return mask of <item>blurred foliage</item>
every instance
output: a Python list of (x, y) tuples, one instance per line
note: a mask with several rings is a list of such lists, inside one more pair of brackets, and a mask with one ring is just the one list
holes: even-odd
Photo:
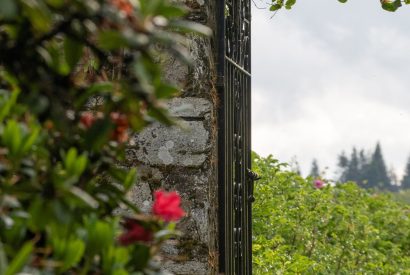
[[(399, 8), (402, 7), (402, 3), (406, 4), (410, 4), (410, 0), (379, 0), (382, 8), (387, 11), (394, 12)], [(277, 11), (283, 8), (287, 9), (291, 9), (296, 3), (298, 1), (294, 0), (272, 0), (270, 6), (270, 10), (273, 11)], [(348, 0), (338, 0), (339, 2), (344, 3), (348, 2)]]
[[(160, 269), (152, 260), (162, 242), (175, 234), (175, 225), (152, 215), (144, 215), (124, 196), (136, 182), (136, 170), (117, 165), (124, 159), (129, 132), (140, 130), (152, 121), (172, 123), (160, 101), (176, 94), (179, 89), (164, 81), (161, 66), (157, 61), (158, 51), (188, 61), (184, 32), (210, 33), (204, 26), (183, 20), (186, 9), (166, 0), (1, 0), (0, 5), (0, 274), (15, 274), (21, 271), (32, 274), (154, 274)], [(128, 215), (124, 229), (121, 225), (125, 218), (112, 212), (118, 208), (128, 208)], [(116, 240), (124, 230), (129, 240), (136, 241), (131, 245), (122, 245)]]
[(395, 193), (391, 193), (392, 198), (400, 202), (406, 203), (410, 205), (410, 189), (403, 189), (405, 190), (400, 190), (400, 191)]
[(353, 183), (347, 183), (334, 186), (328, 182), (325, 186), (316, 185), (313, 178), (304, 178), (293, 172), (287, 171), (286, 166), (271, 157), (263, 158), (253, 155), (254, 170), (263, 178), (256, 183), (255, 192), (256, 199), (253, 210), (253, 258), (255, 274), (410, 274), (410, 205), (397, 202), (386, 194), (372, 194), (367, 190), (359, 188)]

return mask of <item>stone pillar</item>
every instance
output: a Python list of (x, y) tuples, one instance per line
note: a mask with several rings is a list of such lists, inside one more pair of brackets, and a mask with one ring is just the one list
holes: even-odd
[[(191, 35), (189, 39), (189, 47), (194, 66), (188, 67), (173, 59), (162, 60), (166, 65), (166, 77), (173, 82), (177, 83), (182, 89), (181, 94), (167, 103), (172, 115), (179, 120), (179, 125), (168, 127), (158, 124), (153, 124), (135, 136), (128, 152), (128, 159), (131, 166), (138, 167), (141, 181), (135, 186), (130, 194), (132, 200), (144, 210), (149, 210), (152, 202), (152, 192), (157, 189), (174, 190), (179, 192), (183, 200), (183, 207), (188, 216), (178, 224), (178, 228), (182, 233), (182, 237), (171, 241), (164, 247), (163, 256), (164, 269), (176, 274), (217, 274), (218, 267), (217, 226), (218, 217), (217, 210), (218, 195), (217, 182), (217, 122), (216, 118), (217, 102), (217, 95), (215, 87), (215, 80), (214, 49), (210, 38)], [(182, 0), (191, 10), (190, 19), (209, 26), (214, 29), (212, 0)]]

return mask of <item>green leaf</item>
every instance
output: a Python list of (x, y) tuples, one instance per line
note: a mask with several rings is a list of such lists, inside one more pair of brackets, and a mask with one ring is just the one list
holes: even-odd
[(125, 180), (128, 171), (126, 169), (118, 167), (113, 167), (109, 170), (109, 174), (114, 180), (115, 178), (116, 182), (122, 184)]
[(40, 129), (39, 127), (35, 127), (31, 132), (29, 135), (25, 136), (22, 142), (22, 146), (21, 150), (20, 150), (22, 154), (26, 153), (30, 151), (37, 140), (40, 133)]
[(70, 148), (66, 155), (64, 159), (64, 165), (66, 170), (70, 172), (74, 171), (74, 168), (77, 157), (77, 149), (72, 147), (73, 148)]
[(0, 275), (4, 275), (6, 270), (8, 266), (8, 264), (7, 260), (3, 246), (3, 245), (0, 241)]
[[(129, 250), (123, 247), (109, 246), (103, 253), (102, 260), (103, 270), (103, 274), (124, 274), (126, 275), (130, 273), (128, 272), (124, 273), (124, 269), (129, 260)], [(136, 273), (139, 274), (141, 273)]]
[(178, 21), (173, 21), (171, 25), (172, 27), (177, 28), (178, 31), (184, 33), (196, 33), (201, 35), (210, 36), (212, 35), (212, 30), (208, 27), (202, 24), (201, 24), (194, 22), (183, 20), (176, 20)]
[(148, 263), (150, 256), (150, 248), (146, 246), (142, 245), (135, 245), (131, 253), (131, 259), (129, 260), (133, 261), (134, 265), (134, 267), (137, 271), (141, 271), (145, 268)]
[(179, 6), (175, 4), (171, 5), (173, 6), (164, 6), (159, 9), (158, 13), (168, 18), (177, 17), (181, 17), (187, 13), (187, 9), (182, 6)]
[(70, 240), (66, 241), (66, 245), (64, 253), (62, 270), (65, 271), (72, 267), (74, 267), (81, 259), (84, 253), (85, 249), (85, 245), (83, 241), (78, 239), (76, 240)]
[(342, 3), (345, 3), (349, 0), (337, 0)]
[(108, 141), (110, 137), (109, 136), (113, 128), (112, 122), (109, 119), (105, 118), (107, 119), (103, 119), (97, 120), (87, 132), (85, 135), (85, 144), (87, 147), (92, 149), (96, 151), (100, 150), (102, 146), (104, 146)]
[(83, 49), (84, 45), (76, 40), (69, 38), (71, 37), (66, 37), (64, 43), (64, 45), (65, 59), (71, 70), (74, 69), (78, 62), (81, 58), (83, 54)]
[(102, 31), (98, 36), (98, 43), (100, 47), (106, 50), (114, 50), (127, 47), (129, 46), (129, 41), (122, 33), (118, 31), (109, 30), (107, 31)]
[(271, 5), (270, 10), (271, 11), (276, 11), (282, 8), (282, 5), (278, 4), (273, 4), (275, 5)]
[(11, 155), (15, 157), (18, 156), (20, 146), (22, 142), (23, 136), (21, 125), (14, 120), (9, 120), (7, 123), (2, 136), (4, 145), (8, 148)]
[(80, 177), (85, 170), (87, 166), (88, 160), (86, 155), (84, 154), (80, 156), (79, 156), (76, 161), (74, 169), (74, 174)]
[(53, 219), (52, 211), (50, 203), (47, 200), (46, 204), (41, 196), (36, 196), (38, 197), (31, 198), (31, 204), (29, 208), (29, 213), (30, 217), (29, 221), (28, 226), (32, 231), (42, 230), (47, 225), (49, 221)]
[(155, 233), (155, 239), (164, 239), (164, 240), (168, 239), (172, 237), (175, 237), (177, 235), (175, 231), (174, 230), (164, 229), (162, 230), (161, 230)]
[(86, 225), (87, 231), (87, 254), (92, 257), (93, 256), (101, 253), (107, 249), (109, 249), (113, 242), (114, 238), (114, 231), (112, 225), (106, 222), (97, 220), (92, 220)]
[(148, 115), (158, 121), (167, 125), (171, 125), (174, 123), (174, 119), (173, 121), (172, 118), (169, 117), (168, 112), (166, 109), (160, 108), (151, 108), (148, 113)]
[(85, 191), (84, 190), (74, 186), (72, 186), (71, 188), (70, 186), (69, 192), (75, 197), (82, 201), (89, 206), (94, 209), (98, 208), (98, 202), (90, 195)]
[(70, 268), (78, 264), (84, 254), (85, 248), (85, 243), (81, 240), (71, 234), (72, 232), (68, 230), (68, 227), (62, 227), (62, 225), (56, 225), (58, 224), (50, 226), (50, 231), (49, 236), (53, 250), (53, 258), (57, 261), (61, 262), (62, 265), (59, 267), (59, 271), (66, 271)]
[(14, 0), (1, 0), (0, 3), (0, 18), (11, 18), (16, 16), (17, 12), (17, 8), (16, 1)]
[(23, 9), (26, 15), (29, 19), (34, 29), (40, 32), (46, 32), (50, 30), (52, 26), (52, 14), (49, 9), (45, 4), (43, 1), (35, 0), (22, 0), (21, 3), (22, 3)]
[(64, 0), (46, 0), (47, 3), (51, 6), (55, 8), (59, 8), (63, 7), (63, 6), (65, 2)]
[(20, 93), (19, 90), (13, 91), (15, 92), (11, 92), (4, 90), (0, 90), (0, 105), (1, 103), (0, 110), (0, 122), (1, 122), (9, 115), (11, 110), (13, 106), (15, 106), (19, 93)]
[(129, 190), (136, 182), (137, 178), (137, 170), (134, 168), (128, 172), (128, 173), (123, 183), (125, 190)]
[(146, 16), (152, 15), (158, 13), (158, 9), (162, 6), (164, 1), (162, 0), (152, 0), (148, 1), (142, 1), (140, 2), (141, 8), (142, 13)]
[(158, 99), (169, 98), (176, 95), (179, 91), (179, 89), (171, 85), (162, 85), (156, 88), (155, 92)]
[(285, 4), (285, 8), (287, 9), (291, 9), (294, 4), (296, 3), (296, 0), (287, 0)]
[(402, 0), (395, 0), (391, 2), (389, 1), (391, 0), (382, 0), (382, 7), (383, 9), (391, 12), (395, 12), (398, 8), (402, 6), (401, 1)]
[(14, 275), (21, 271), (27, 263), (32, 252), (34, 247), (32, 242), (28, 240), (23, 246), (11, 262), (5, 273), (5, 275)]
[(73, 147), (69, 149), (64, 158), (64, 166), (66, 170), (70, 177), (71, 176), (80, 177), (85, 170), (87, 165), (88, 161), (86, 153), (84, 153), (80, 156), (78, 156), (77, 149)]

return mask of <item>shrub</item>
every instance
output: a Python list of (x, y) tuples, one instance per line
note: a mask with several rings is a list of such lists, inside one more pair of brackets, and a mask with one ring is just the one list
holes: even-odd
[(293, 172), (286, 171), (285, 165), (270, 157), (264, 158), (254, 155), (253, 162), (254, 168), (262, 177), (255, 187), (256, 199), (253, 210), (254, 225), (253, 230), (253, 257), (255, 274), (410, 274), (410, 206), (396, 202), (387, 195), (371, 193), (358, 187), (353, 183), (339, 184), (335, 186), (316, 182), (311, 178), (306, 179)]
[[(175, 235), (175, 223), (184, 213), (179, 207), (179, 196), (159, 191), (154, 204), (162, 205), (161, 211), (146, 215), (142, 214), (125, 196), (130, 187), (136, 183), (136, 170), (121, 166), (130, 132), (139, 130), (149, 123), (156, 120), (168, 124), (172, 122), (160, 102), (178, 92), (177, 88), (164, 81), (158, 57), (159, 52), (187, 59), (183, 33), (189, 31), (204, 32), (204, 27), (182, 20), (185, 10), (174, 3), (164, 0), (1, 0), (0, 5), (0, 274), (13, 274), (23, 271), (35, 274), (133, 274), (158, 272), (159, 268), (151, 260), (164, 240)], [(162, 200), (173, 197), (173, 207), (165, 212)], [(126, 216), (114, 215), (113, 211), (123, 207), (129, 208)]]

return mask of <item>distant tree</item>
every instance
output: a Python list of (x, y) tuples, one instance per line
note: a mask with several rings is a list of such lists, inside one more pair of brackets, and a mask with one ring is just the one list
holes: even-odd
[(369, 160), (368, 159), (368, 158), (364, 150), (365, 149), (361, 149), (359, 153), (359, 168), (362, 169), (363, 169), (363, 167), (367, 165)]
[(369, 170), (370, 157), (365, 153), (364, 149), (361, 149), (359, 153), (358, 159), (359, 165), (358, 163), (359, 174), (359, 178), (357, 182), (359, 186), (364, 187), (368, 180), (368, 175), (369, 173), (368, 168)]
[(349, 160), (346, 156), (344, 151), (342, 151), (342, 152), (338, 157), (338, 164), (337, 164), (339, 168), (339, 175), (340, 173), (339, 180), (341, 182), (346, 182), (347, 174), (346, 176), (348, 166), (349, 164)]
[(300, 177), (302, 174), (299, 162), (298, 161), (296, 156), (293, 156), (289, 164), (290, 165), (291, 171), (299, 175)]
[(318, 163), (316, 159), (315, 158), (312, 162), (311, 170), (309, 176), (314, 177), (312, 178), (316, 178), (320, 177), (320, 171)]
[(357, 151), (355, 147), (353, 147), (350, 160), (348, 164), (347, 170), (346, 173), (346, 181), (350, 181), (359, 182), (361, 174), (360, 176), (359, 164), (359, 160)]
[(405, 173), (401, 181), (401, 189), (410, 189), (410, 156), (406, 164)]
[(389, 189), (391, 184), (383, 157), (380, 143), (377, 143), (375, 150), (372, 156), (367, 170), (366, 177), (368, 181), (366, 187), (370, 188)]
[(392, 192), (398, 192), (399, 190), (399, 182), (398, 177), (393, 166), (391, 166), (388, 171), (388, 175), (390, 180), (390, 186), (387, 187), (388, 190)]
[(360, 181), (362, 182), (366, 179), (366, 175), (368, 167), (370, 160), (369, 156), (365, 153), (364, 149), (361, 149), (359, 153), (359, 163), (360, 177), (361, 177)]

